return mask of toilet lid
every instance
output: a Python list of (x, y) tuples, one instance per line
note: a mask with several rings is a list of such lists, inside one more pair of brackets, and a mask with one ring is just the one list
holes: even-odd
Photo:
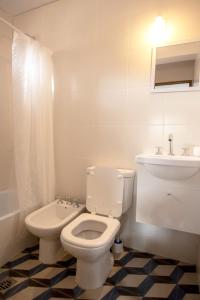
[(123, 177), (120, 171), (116, 169), (103, 167), (92, 167), (88, 168), (87, 175), (87, 193), (86, 206), (88, 211), (99, 214), (107, 216), (111, 216), (117, 218), (121, 216), (122, 212), (123, 190), (124, 186), (124, 182)]

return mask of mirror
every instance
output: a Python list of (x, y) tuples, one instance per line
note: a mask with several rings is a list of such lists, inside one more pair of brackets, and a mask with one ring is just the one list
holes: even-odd
[(152, 54), (152, 72), (151, 87), (153, 92), (160, 92), (181, 91), (185, 91), (200, 90), (200, 41), (195, 42), (181, 43), (180, 44), (170, 45), (159, 47), (154, 48)]

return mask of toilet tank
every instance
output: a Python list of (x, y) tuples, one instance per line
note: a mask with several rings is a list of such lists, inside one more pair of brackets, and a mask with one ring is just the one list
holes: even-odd
[(110, 216), (118, 218), (128, 210), (131, 205), (132, 201), (133, 189), (133, 182), (135, 174), (134, 170), (117, 169), (106, 167), (101, 167), (94, 166), (87, 168), (87, 189), (86, 206), (88, 210), (92, 213), (96, 213), (101, 215)]

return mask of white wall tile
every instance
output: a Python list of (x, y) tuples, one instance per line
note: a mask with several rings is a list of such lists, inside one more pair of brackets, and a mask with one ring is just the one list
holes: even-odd
[(200, 125), (200, 117), (199, 113), (200, 109), (200, 92), (196, 91), (194, 92), (182, 92), (163, 94), (164, 100), (164, 121), (166, 125), (195, 125), (199, 127)]

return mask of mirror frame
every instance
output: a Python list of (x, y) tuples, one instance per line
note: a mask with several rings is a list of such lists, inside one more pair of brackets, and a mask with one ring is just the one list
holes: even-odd
[(154, 86), (155, 79), (156, 63), (156, 49), (159, 48), (164, 47), (177, 45), (191, 43), (200, 42), (200, 40), (186, 40), (188, 41), (183, 41), (166, 44), (153, 47), (151, 51), (151, 73), (150, 80), (151, 92), (154, 93), (161, 93), (180, 92), (187, 92), (196, 91), (200, 91), (200, 80), (199, 82), (199, 86), (195, 87), (182, 87), (179, 89), (176, 88), (178, 87), (174, 87), (165, 89), (160, 88), (156, 90)]

